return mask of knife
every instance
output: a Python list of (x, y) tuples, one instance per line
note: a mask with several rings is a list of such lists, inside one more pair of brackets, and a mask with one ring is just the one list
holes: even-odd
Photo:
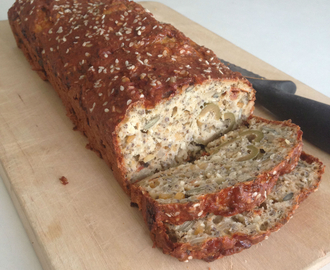
[(306, 98), (300, 96), (294, 95), (296, 91), (296, 85), (291, 81), (284, 81), (268, 80), (256, 74), (221, 59), (219, 59), (233, 71), (238, 71), (251, 82), (256, 92), (256, 99), (258, 103), (277, 116), (282, 120), (292, 119), (292, 122), (300, 126), (303, 133), (303, 137), (324, 151), (330, 153), (330, 105)]

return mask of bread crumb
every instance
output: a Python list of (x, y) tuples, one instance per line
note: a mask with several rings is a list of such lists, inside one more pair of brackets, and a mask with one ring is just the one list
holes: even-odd
[(67, 178), (64, 176), (63, 176), (60, 178), (59, 179), (63, 185), (67, 185), (69, 183)]

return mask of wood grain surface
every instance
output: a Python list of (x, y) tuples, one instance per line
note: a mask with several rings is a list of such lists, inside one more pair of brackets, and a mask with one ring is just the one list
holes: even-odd
[[(147, 229), (138, 210), (130, 207), (130, 202), (113, 177), (111, 170), (91, 151), (85, 148), (87, 141), (80, 133), (73, 131), (73, 126), (67, 117), (63, 105), (50, 84), (41, 80), (31, 68), (16, 45), (7, 20), (0, 23), (0, 158), (2, 165), (0, 174), (12, 198), (44, 269), (60, 270), (75, 269), (83, 270), (128, 269), (188, 269), (192, 270), (197, 269), (317, 269), (330, 261), (330, 181), (329, 166), (327, 167), (319, 190), (305, 201), (297, 211), (293, 219), (278, 232), (271, 235), (269, 239), (243, 252), (211, 263), (195, 260), (186, 263), (182, 263), (153, 247)], [(159, 20), (173, 24), (196, 42), (212, 49), (220, 57), (270, 79), (278, 79), (293, 80), (297, 85), (297, 94), (330, 104), (330, 99), (246, 52), (160, 3), (152, 2), (142, 2)], [(320, 158), (326, 166), (330, 164), (330, 156), (306, 142), (303, 150)], [(269, 118), (275, 118), (261, 107), (257, 107), (255, 114)], [(59, 179), (64, 175), (69, 183), (63, 186)]]

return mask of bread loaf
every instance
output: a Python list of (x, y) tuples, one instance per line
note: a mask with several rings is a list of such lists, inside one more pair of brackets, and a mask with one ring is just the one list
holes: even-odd
[(253, 112), (255, 95), (250, 83), (238, 73), (234, 73), (221, 63), (212, 51), (195, 43), (171, 25), (159, 22), (139, 4), (125, 0), (86, 1), (62, 0), (18, 0), (9, 11), (9, 21), (17, 43), (34, 69), (54, 86), (76, 128), (86, 135), (89, 140), (89, 147), (95, 151), (112, 167), (115, 177), (128, 195), (132, 183), (147, 176), (193, 159), (205, 144), (240, 124), (244, 120)]
[(165, 222), (178, 225), (186, 221), (203, 217), (209, 213), (228, 216), (251, 209), (263, 202), (275, 183), (279, 175), (289, 172), (297, 165), (302, 148), (302, 133), (299, 127), (288, 121), (283, 122), (266, 120), (252, 115), (243, 125), (220, 138), (209, 143), (207, 147), (208, 154), (192, 163), (187, 163), (155, 174), (140, 181), (132, 186), (131, 200), (138, 205), (150, 230), (154, 227)]
[(267, 238), (273, 232), (277, 231), (291, 218), (301, 202), (311, 193), (317, 190), (322, 175), (324, 171), (324, 166), (318, 159), (303, 153), (301, 159), (296, 167), (291, 173), (280, 176), (272, 191), (267, 198), (262, 204), (251, 211), (238, 214), (230, 217), (226, 217), (218, 215), (210, 214), (200, 219), (189, 221), (179, 225), (164, 224), (151, 232), (151, 236), (156, 246), (161, 248), (165, 254), (169, 254), (177, 258), (182, 261), (193, 259), (202, 259), (209, 262), (219, 258), (239, 252)]

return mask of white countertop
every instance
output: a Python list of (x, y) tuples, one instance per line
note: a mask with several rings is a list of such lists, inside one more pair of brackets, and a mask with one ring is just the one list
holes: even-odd
[[(233, 43), (327, 96), (330, 97), (330, 0), (279, 0), (275, 1), (253, 0), (247, 1), (239, 0), (235, 1), (229, 0), (207, 0), (203, 2), (199, 0), (156, 0), (163, 3)], [(30, 242), (2, 181), (0, 179), (0, 270), (41, 270), (41, 267)], [(7, 11), (15, 0), (0, 0), (0, 20), (7, 20)], [(330, 270), (330, 265), (326, 265), (322, 270)], [(221, 56), (225, 59), (225, 55)]]

